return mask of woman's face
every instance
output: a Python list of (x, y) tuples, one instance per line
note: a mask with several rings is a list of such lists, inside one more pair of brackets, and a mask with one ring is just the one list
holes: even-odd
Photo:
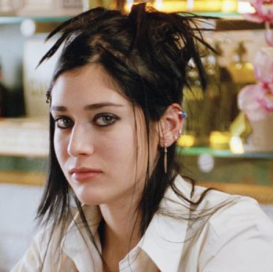
[[(58, 161), (69, 183), (80, 201), (86, 204), (104, 204), (119, 203), (123, 205), (132, 200), (132, 196), (139, 197), (143, 189), (147, 164), (147, 140), (144, 125), (144, 119), (142, 111), (136, 107), (134, 112), (132, 105), (125, 97), (121, 95), (118, 87), (101, 66), (93, 64), (76, 71), (62, 74), (56, 81), (52, 90), (52, 97), (51, 112), (55, 123), (54, 146)], [(151, 141), (151, 161), (155, 161), (158, 142), (156, 137), (151, 137), (155, 140)]]

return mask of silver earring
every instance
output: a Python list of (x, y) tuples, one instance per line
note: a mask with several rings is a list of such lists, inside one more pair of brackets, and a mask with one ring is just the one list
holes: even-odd
[(165, 142), (164, 153), (164, 172), (166, 175), (167, 171), (167, 145)]
[(175, 135), (174, 136), (175, 141), (177, 141), (178, 137), (179, 136)]

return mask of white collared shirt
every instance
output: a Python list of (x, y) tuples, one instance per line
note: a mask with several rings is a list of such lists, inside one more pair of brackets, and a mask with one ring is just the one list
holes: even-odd
[[(273, 223), (262, 211), (256, 201), (248, 197), (234, 196), (216, 191), (210, 191), (195, 211), (190, 212), (187, 203), (181, 199), (169, 188), (143, 237), (135, 248), (131, 250), (119, 264), (120, 271), (125, 272), (245, 272), (273, 272)], [(58, 245), (58, 232), (53, 235), (45, 260), (43, 257), (46, 251), (49, 231), (45, 230), (35, 238), (31, 247), (21, 261), (10, 272), (40, 272), (42, 263), (44, 272), (102, 272), (102, 263), (99, 254), (101, 250), (97, 229), (101, 219), (99, 208), (94, 206), (84, 206), (84, 211), (97, 245), (97, 250), (84, 231), (80, 231), (81, 227), (78, 214), (74, 220), (79, 224), (77, 228), (73, 221), (68, 228), (61, 245), (61, 250), (58, 255), (54, 250)], [(175, 180), (176, 185), (185, 196), (189, 198), (192, 186), (179, 176)], [(192, 200), (196, 200), (205, 189), (196, 185)], [(168, 213), (174, 215), (169, 217)]]

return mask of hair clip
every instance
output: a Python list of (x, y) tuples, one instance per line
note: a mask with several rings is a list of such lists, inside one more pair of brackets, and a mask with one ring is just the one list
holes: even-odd
[(183, 119), (186, 119), (187, 117), (187, 113), (186, 112), (182, 112), (181, 110), (180, 114)]

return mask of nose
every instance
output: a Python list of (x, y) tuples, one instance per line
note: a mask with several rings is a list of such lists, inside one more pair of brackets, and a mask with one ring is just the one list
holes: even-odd
[(67, 151), (70, 156), (74, 157), (92, 155), (94, 152), (94, 144), (92, 141), (92, 136), (91, 136), (89, 131), (83, 126), (75, 124), (70, 135), (69, 142), (67, 147)]

